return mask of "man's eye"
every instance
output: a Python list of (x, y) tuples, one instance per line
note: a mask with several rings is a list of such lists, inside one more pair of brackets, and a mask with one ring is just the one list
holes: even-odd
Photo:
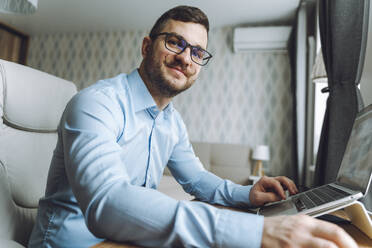
[(177, 45), (178, 47), (182, 49), (186, 46), (186, 42), (183, 40), (178, 40)]
[(186, 46), (186, 41), (182, 40), (183, 39), (179, 39), (176, 37), (171, 37), (167, 40), (167, 44), (171, 47), (181, 50)]
[(177, 45), (177, 40), (171, 39), (169, 39), (168, 42), (168, 44), (176, 46), (174, 45)]
[(202, 59), (204, 56), (204, 51), (200, 49), (196, 48), (195, 47), (192, 51), (192, 55), (197, 58), (200, 59)]

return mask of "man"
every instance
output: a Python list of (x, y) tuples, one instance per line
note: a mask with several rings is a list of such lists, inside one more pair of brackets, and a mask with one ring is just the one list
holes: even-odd
[(58, 141), (51, 164), (45, 197), (41, 199), (37, 220), (30, 241), (30, 247), (88, 247), (107, 239), (154, 247), (345, 247), (356, 247), (354, 241), (341, 229), (332, 224), (322, 222), (306, 216), (264, 218), (256, 215), (219, 209), (201, 202), (177, 201), (155, 190), (166, 164), (183, 189), (201, 201), (229, 206), (256, 206), (285, 198), (283, 187), (287, 188), (292, 195), (298, 191), (292, 181), (285, 177), (270, 178), (265, 177), (252, 187), (237, 185), (227, 180), (223, 180), (205, 170), (193, 151), (182, 119), (170, 102), (173, 97), (192, 86), (202, 67), (211, 57), (207, 50), (209, 24), (206, 15), (195, 7), (179, 6), (168, 11), (159, 18), (148, 36), (143, 39), (142, 48), (143, 60), (139, 69), (128, 75), (122, 74), (114, 78), (103, 80), (79, 93), (69, 102), (62, 117), (58, 133)]

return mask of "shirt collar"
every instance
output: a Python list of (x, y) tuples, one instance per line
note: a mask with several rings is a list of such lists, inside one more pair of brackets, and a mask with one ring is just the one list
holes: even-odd
[(136, 112), (153, 107), (156, 107), (156, 104), (142, 79), (139, 74), (137, 69), (132, 71), (133, 72), (128, 75), (128, 81), (131, 93), (131, 95), (135, 112)]
[[(135, 112), (142, 111), (140, 110), (150, 109), (152, 113), (153, 111), (156, 117), (159, 112), (159, 111), (155, 102), (138, 72), (138, 69), (134, 69), (128, 76), (128, 80), (129, 86), (131, 92), (133, 104)], [(172, 113), (174, 109), (173, 104), (171, 101), (163, 110), (164, 114), (168, 115)]]
[(171, 101), (164, 109), (163, 111), (167, 114), (171, 114), (173, 112), (174, 108), (173, 104)]

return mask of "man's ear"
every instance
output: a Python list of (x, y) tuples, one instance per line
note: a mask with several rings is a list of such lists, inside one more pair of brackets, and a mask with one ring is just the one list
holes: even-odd
[(142, 53), (143, 58), (145, 58), (149, 52), (151, 48), (152, 41), (150, 37), (148, 36), (147, 36), (143, 38), (142, 47), (141, 51)]

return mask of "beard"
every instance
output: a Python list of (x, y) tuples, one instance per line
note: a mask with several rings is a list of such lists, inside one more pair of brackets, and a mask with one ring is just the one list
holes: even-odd
[(183, 86), (177, 88), (177, 84), (172, 82), (172, 79), (167, 79), (165, 74), (166, 72), (162, 70), (162, 63), (155, 60), (154, 58), (153, 47), (151, 47), (148, 55), (144, 59), (144, 67), (146, 75), (149, 80), (152, 83), (151, 87), (154, 87), (158, 93), (162, 96), (166, 97), (171, 98), (186, 90), (191, 87), (195, 80), (195, 79), (191, 78), (186, 71), (185, 65), (180, 61), (175, 59), (168, 62), (166, 58), (165, 59), (164, 65), (168, 67), (180, 67), (185, 73), (186, 81)]

